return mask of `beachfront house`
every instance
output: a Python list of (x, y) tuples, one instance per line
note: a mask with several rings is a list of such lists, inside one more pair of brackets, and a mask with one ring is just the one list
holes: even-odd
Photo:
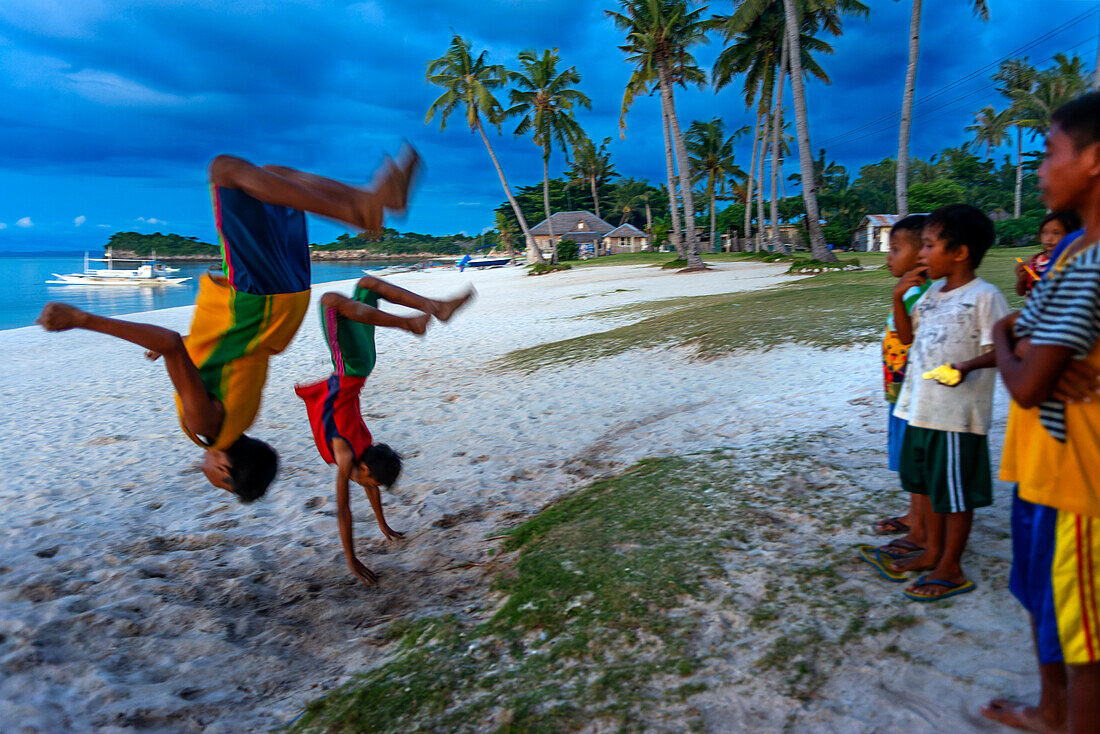
[(869, 214), (862, 219), (852, 236), (851, 249), (856, 251), (879, 252), (887, 252), (889, 248), (889, 234), (893, 225), (903, 217), (897, 214)]
[[(604, 242), (604, 238), (617, 228), (588, 211), (571, 211), (554, 213), (549, 221), (552, 226), (554, 237), (559, 242), (564, 239), (570, 239), (577, 243), (580, 254), (597, 255), (608, 254), (607, 246)], [(546, 219), (530, 230), (535, 242), (546, 258), (551, 254), (550, 227)]]
[(649, 251), (649, 238), (645, 233), (630, 224), (626, 223), (619, 226), (606, 234), (603, 239), (604, 250), (605, 254), (616, 254)]

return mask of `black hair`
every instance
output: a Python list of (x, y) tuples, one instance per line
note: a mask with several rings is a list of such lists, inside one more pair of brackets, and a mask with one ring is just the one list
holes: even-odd
[(905, 232), (915, 236), (919, 245), (921, 233), (928, 215), (920, 214), (910, 214), (896, 222), (891, 228), (891, 235), (898, 233)]
[(1062, 211), (1058, 212), (1050, 212), (1042, 219), (1038, 228), (1040, 232), (1050, 221), (1057, 221), (1063, 225), (1067, 234), (1075, 231), (1081, 228), (1082, 224), (1080, 217), (1075, 211)]
[(970, 266), (976, 270), (979, 266), (985, 254), (994, 242), (995, 234), (993, 222), (980, 210), (968, 204), (953, 204), (938, 208), (927, 217), (924, 227), (938, 227), (940, 237), (946, 241), (948, 250), (954, 250), (964, 245), (968, 247)]
[(1100, 143), (1100, 92), (1089, 92), (1078, 97), (1057, 108), (1051, 116), (1051, 125), (1057, 124), (1061, 131), (1071, 138), (1076, 149), (1079, 150), (1090, 144)]
[(270, 445), (242, 434), (226, 451), (230, 461), (230, 473), (229, 484), (242, 503), (250, 503), (263, 496), (276, 475), (278, 468), (278, 455)]
[(402, 469), (402, 456), (396, 451), (386, 444), (378, 443), (367, 447), (358, 458), (359, 462), (365, 464), (370, 473), (372, 479), (380, 485), (388, 487), (392, 486), (398, 478)]

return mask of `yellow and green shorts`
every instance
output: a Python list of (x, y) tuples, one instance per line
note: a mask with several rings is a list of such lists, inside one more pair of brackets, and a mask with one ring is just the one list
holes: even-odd
[(207, 276), (202, 277), (190, 332), (183, 342), (197, 368), (208, 393), (222, 402), (225, 416), (219, 435), (207, 441), (191, 432), (184, 423), (181, 399), (176, 395), (176, 402), (184, 432), (199, 445), (209, 449), (226, 450), (250, 427), (258, 414), (270, 356), (284, 350), (294, 337), (308, 309), (311, 291), (262, 295), (240, 291), (230, 286), (226, 280)]

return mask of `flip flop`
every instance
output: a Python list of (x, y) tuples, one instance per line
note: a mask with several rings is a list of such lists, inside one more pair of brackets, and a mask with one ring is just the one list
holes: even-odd
[(906, 581), (909, 577), (907, 573), (900, 573), (892, 570), (888, 565), (897, 558), (880, 548), (875, 546), (864, 545), (859, 547), (858, 552), (861, 559), (874, 567), (882, 577), (888, 581), (898, 583)]
[(976, 585), (972, 581), (968, 580), (960, 584), (942, 580), (928, 579), (926, 574), (918, 579), (914, 585), (918, 588), (933, 585), (943, 586), (949, 591), (937, 596), (926, 596), (915, 594), (907, 589), (903, 591), (904, 595), (912, 600), (922, 602), (932, 602), (937, 601), (961, 594), (968, 593), (976, 589)]
[(877, 547), (887, 554), (897, 559), (923, 553), (925, 549), (909, 541), (902, 539), (895, 539), (883, 545)]
[(887, 535), (908, 533), (910, 529), (909, 525), (904, 522), (904, 518), (899, 516), (887, 518), (878, 521), (872, 524), (871, 528), (874, 535)]

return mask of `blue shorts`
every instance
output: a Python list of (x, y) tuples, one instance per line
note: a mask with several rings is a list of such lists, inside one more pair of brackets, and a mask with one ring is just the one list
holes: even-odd
[(1029, 502), (1018, 497), (1018, 487), (1014, 492), (1011, 523), (1012, 533), (1013, 558), (1009, 582), (1009, 590), (1031, 615), (1036, 626), (1036, 641), (1040, 663), (1044, 664), (1063, 661), (1053, 590), (1052, 567), (1054, 563), (1057, 509)]
[(888, 429), (887, 433), (888, 445), (888, 468), (892, 471), (899, 471), (901, 451), (904, 435), (907, 423), (904, 419), (898, 418), (894, 415), (896, 403), (888, 403)]
[(222, 251), (224, 272), (234, 290), (255, 295), (272, 295), (310, 291), (310, 269), (309, 248), (304, 211), (267, 204), (240, 190), (219, 186), (211, 186), (215, 219)]

